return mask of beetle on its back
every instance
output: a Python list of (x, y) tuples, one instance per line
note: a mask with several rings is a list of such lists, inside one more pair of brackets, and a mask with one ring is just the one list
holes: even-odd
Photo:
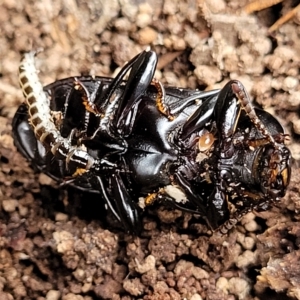
[[(26, 101), (19, 108), (13, 120), (13, 132), (16, 145), (21, 153), (42, 171), (57, 180), (69, 180), (72, 185), (78, 188), (98, 192), (106, 202), (109, 208), (128, 231), (137, 232), (141, 230), (141, 209), (136, 200), (143, 195), (146, 206), (157, 200), (166, 200), (174, 207), (203, 216), (210, 227), (225, 232), (233, 226), (243, 214), (253, 209), (266, 209), (271, 202), (277, 201), (284, 195), (290, 179), (290, 153), (284, 144), (285, 137), (283, 129), (277, 120), (265, 111), (253, 108), (242, 84), (235, 80), (229, 82), (223, 89), (206, 92), (166, 87), (153, 78), (158, 56), (152, 51), (143, 51), (126, 64), (114, 79), (102, 77), (73, 77), (57, 81), (43, 88), (34, 66), (34, 52), (23, 55), (20, 66), (20, 82)], [(124, 77), (129, 71), (129, 77), (125, 82)]]

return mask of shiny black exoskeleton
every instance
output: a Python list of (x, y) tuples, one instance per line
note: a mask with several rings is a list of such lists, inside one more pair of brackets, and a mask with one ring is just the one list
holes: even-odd
[[(35, 166), (56, 180), (64, 180), (77, 188), (99, 193), (106, 202), (109, 208), (128, 231), (137, 232), (141, 229), (140, 219), (141, 205), (138, 201), (139, 197), (143, 197), (143, 205), (149, 205), (155, 200), (165, 200), (176, 208), (202, 215), (212, 229), (221, 228), (223, 232), (232, 227), (243, 214), (253, 209), (266, 209), (270, 202), (277, 201), (284, 195), (290, 179), (290, 152), (284, 145), (285, 134), (282, 127), (276, 119), (265, 111), (252, 108), (248, 96), (240, 82), (231, 80), (222, 90), (206, 92), (175, 88), (165, 87), (153, 78), (157, 60), (156, 53), (145, 50), (125, 65), (115, 79), (100, 77), (73, 77), (57, 81), (45, 87), (44, 91), (50, 99), (51, 123), (62, 137), (63, 142), (55, 142), (52, 134), (49, 142), (41, 136), (47, 136), (47, 126), (31, 120), (41, 112), (34, 103), (39, 101), (39, 95), (31, 88), (30, 75), (25, 68), (21, 73), (23, 80), (21, 85), (28, 101), (20, 106), (13, 120), (13, 130), (15, 143), (20, 152)], [(100, 163), (90, 163), (88, 167), (79, 167), (78, 158), (73, 155), (76, 147)], [(124, 77), (129, 70), (129, 77), (125, 82)], [(28, 114), (28, 107), (31, 112), (34, 105), (34, 113)], [(41, 127), (44, 133), (36, 134)], [(63, 146), (68, 141), (71, 146)]]

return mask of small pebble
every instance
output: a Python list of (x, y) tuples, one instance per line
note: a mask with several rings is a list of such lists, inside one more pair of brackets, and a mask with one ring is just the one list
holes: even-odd
[(145, 28), (145, 27), (150, 25), (152, 21), (152, 16), (150, 14), (146, 13), (139, 13), (137, 16), (136, 25), (141, 28)]
[(18, 209), (19, 207), (19, 212), (22, 217), (26, 216), (28, 213), (28, 207), (24, 206), (20, 204), (19, 203)]
[(83, 281), (85, 279), (86, 275), (85, 271), (83, 269), (77, 268), (73, 273), (74, 277), (79, 281)]
[[(126, 18), (118, 18), (120, 19), (116, 19), (114, 23), (115, 28), (120, 32), (125, 32), (130, 31), (130, 30), (132, 26), (132, 25), (128, 19)], [(101, 47), (100, 49), (99, 53), (101, 51)]]
[(2, 202), (2, 206), (4, 210), (4, 211), (9, 212), (14, 212), (18, 206), (18, 201), (13, 199), (9, 199), (7, 200), (3, 200)]
[(258, 224), (255, 220), (253, 220), (245, 224), (245, 226), (244, 226), (247, 231), (253, 232), (259, 230), (260, 226)]
[(208, 6), (212, 13), (216, 14), (222, 12), (226, 7), (225, 1), (223, 0), (206, 0), (205, 2), (207, 6)]
[(201, 268), (199, 267), (193, 267), (192, 271), (192, 275), (198, 280), (206, 278), (209, 278), (209, 273)]
[(90, 283), (84, 283), (84, 284), (81, 289), (82, 292), (85, 293), (89, 292), (91, 289), (92, 288), (92, 284)]
[(200, 65), (199, 67), (198, 65), (194, 71), (194, 73), (198, 79), (200, 81), (204, 83), (209, 86), (210, 86), (217, 82), (221, 80), (222, 76), (222, 74), (220, 70), (215, 66)]
[(296, 56), (297, 58), (297, 53), (295, 53), (295, 49), (292, 49), (290, 46), (280, 45), (274, 50), (274, 56), (281, 58), (282, 60), (286, 62), (290, 60), (293, 60)]
[(47, 294), (46, 295), (46, 300), (59, 300), (61, 295), (61, 292), (57, 290), (49, 290)]
[(235, 263), (238, 268), (242, 269), (250, 265), (254, 265), (256, 262), (257, 261), (257, 257), (256, 252), (253, 252), (249, 250), (245, 250), (243, 253), (236, 258), (236, 262)]
[(138, 32), (138, 42), (142, 45), (148, 45), (152, 43), (156, 40), (157, 36), (158, 35), (156, 31), (150, 27), (146, 27), (142, 29)]
[(222, 293), (228, 294), (228, 279), (224, 277), (220, 277), (217, 281), (216, 283), (216, 287), (221, 290), (224, 292)]
[(287, 76), (284, 80), (282, 85), (282, 89), (288, 92), (291, 90), (294, 90), (299, 84), (299, 80), (296, 78), (289, 76)]
[(146, 257), (144, 263), (140, 264), (138, 260), (139, 259), (135, 259), (136, 265), (135, 269), (138, 273), (142, 274), (148, 272), (150, 270), (155, 268), (156, 259), (155, 258), (153, 255), (150, 255)]
[(296, 120), (294, 120), (293, 123), (293, 129), (296, 134), (300, 135), (300, 119)]
[(70, 293), (66, 294), (66, 295), (62, 297), (62, 300), (84, 300), (84, 299), (81, 295), (77, 295), (72, 293)]
[(228, 284), (228, 288), (229, 292), (237, 296), (239, 300), (241, 300), (246, 299), (249, 295), (250, 287), (249, 283), (245, 280), (241, 278), (236, 277), (232, 277), (234, 278), (229, 279)]
[(60, 212), (58, 213), (56, 213), (55, 218), (55, 219), (57, 222), (61, 221), (59, 222), (64, 222), (68, 220), (68, 215)]
[(53, 184), (53, 180), (50, 177), (43, 173), (40, 173), (39, 176), (39, 183), (42, 185), (49, 185)]
[(255, 243), (255, 240), (251, 237), (246, 236), (242, 233), (238, 232), (237, 237), (237, 241), (242, 245), (244, 249), (249, 250), (250, 250), (254, 247)]
[(189, 299), (192, 300), (202, 300), (203, 299), (199, 294), (195, 294)]
[(55, 241), (57, 244), (57, 251), (60, 253), (64, 253), (73, 249), (74, 243), (74, 239), (73, 235), (69, 232), (65, 231), (60, 231), (62, 232), (55, 232), (53, 233), (53, 237)]

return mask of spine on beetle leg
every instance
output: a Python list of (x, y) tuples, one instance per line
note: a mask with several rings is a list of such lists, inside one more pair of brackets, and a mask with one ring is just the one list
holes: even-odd
[(24, 53), (19, 66), (19, 82), (23, 92), (28, 109), (29, 121), (34, 131), (36, 138), (42, 143), (44, 147), (52, 152), (54, 156), (65, 159), (68, 166), (71, 162), (75, 170), (73, 177), (82, 174), (92, 167), (96, 160), (88, 154), (84, 149), (71, 145), (70, 140), (61, 136), (60, 132), (55, 125), (52, 118), (49, 104), (49, 100), (38, 77), (38, 76), (34, 60), (35, 52)]

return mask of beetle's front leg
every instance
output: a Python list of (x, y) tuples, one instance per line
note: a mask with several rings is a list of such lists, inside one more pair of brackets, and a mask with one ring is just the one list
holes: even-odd
[(147, 50), (140, 53), (133, 62), (131, 66), (131, 70), (128, 77), (124, 92), (120, 101), (116, 115), (117, 127), (120, 127), (133, 107), (138, 104), (142, 96), (145, 92), (149, 86), (153, 78), (157, 63), (157, 56), (155, 52)]
[(219, 143), (218, 150), (221, 158), (230, 158), (233, 154), (233, 138), (239, 118), (241, 110), (241, 105), (238, 98), (232, 88), (233, 81), (228, 82), (224, 88), (220, 91), (214, 113), (215, 117), (217, 130), (219, 134)]
[[(236, 161), (232, 159), (236, 152), (234, 136), (242, 109), (244, 110), (246, 114), (257, 129), (265, 138), (269, 142), (275, 144), (274, 139), (257, 116), (255, 111), (250, 101), (250, 98), (242, 84), (238, 81), (233, 80), (229, 82), (220, 92), (218, 98), (214, 113), (217, 130), (219, 135), (218, 138), (218, 143), (216, 144), (213, 157), (217, 157), (217, 161), (211, 163), (210, 168), (211, 168), (212, 180), (215, 184), (215, 188), (209, 198), (208, 205), (208, 218), (213, 228), (217, 228), (228, 219), (229, 211), (228, 204), (228, 189), (231, 182), (235, 181), (235, 177), (232, 164)], [(247, 147), (247, 143), (243, 146)], [(239, 198), (239, 195), (234, 196)]]
[(235, 81), (229, 81), (220, 92), (217, 99), (214, 111), (214, 121), (215, 119), (218, 135), (218, 142), (215, 146), (215, 155), (218, 158), (210, 163), (212, 178), (214, 184), (214, 188), (208, 200), (207, 219), (210, 225), (213, 229), (217, 228), (227, 220), (229, 216), (228, 199), (228, 194), (226, 190), (227, 186), (226, 177), (228, 174), (226, 168), (226, 160), (230, 164), (230, 159), (234, 154), (234, 143), (233, 136), (235, 132), (241, 111), (241, 103), (234, 90), (233, 87), (236, 83)]

